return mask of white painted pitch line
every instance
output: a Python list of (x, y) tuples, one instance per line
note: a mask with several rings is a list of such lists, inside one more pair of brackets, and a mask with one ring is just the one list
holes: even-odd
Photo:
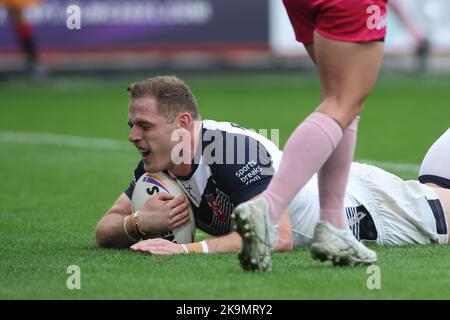
[(53, 145), (69, 147), (115, 150), (122, 150), (133, 149), (129, 142), (112, 139), (102, 138), (96, 138), (75, 136), (44, 133), (11, 132), (5, 131), (0, 131), (0, 142), (9, 143), (34, 144), (35, 145)]
[(419, 174), (420, 165), (407, 163), (402, 163), (388, 162), (382, 161), (368, 160), (358, 159), (357, 161), (359, 162), (368, 164), (376, 166), (384, 169), (390, 171), (398, 171), (408, 173), (414, 173)]
[[(41, 145), (54, 145), (68, 147), (88, 148), (104, 150), (131, 150), (133, 146), (128, 142), (119, 140), (104, 138), (96, 138), (75, 136), (44, 133), (36, 133), (0, 131), (0, 142), (7, 143), (15, 143)], [(408, 173), (419, 173), (419, 165), (415, 164), (390, 162), (369, 160), (358, 160), (358, 162), (366, 163), (380, 167), (386, 170), (398, 171)]]

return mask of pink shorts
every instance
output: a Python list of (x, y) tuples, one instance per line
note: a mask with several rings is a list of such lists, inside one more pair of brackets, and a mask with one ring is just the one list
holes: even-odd
[(295, 32), (297, 41), (309, 45), (313, 43), (313, 33), (316, 31), (325, 38), (338, 41), (347, 42), (369, 42), (383, 40), (386, 35), (386, 12), (387, 0), (283, 0), (287, 12)]

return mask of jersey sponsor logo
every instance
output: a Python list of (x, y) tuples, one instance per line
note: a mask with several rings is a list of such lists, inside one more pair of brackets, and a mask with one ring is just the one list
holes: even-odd
[(248, 185), (256, 181), (261, 180), (261, 176), (260, 175), (263, 169), (258, 165), (257, 167), (257, 162), (253, 160), (251, 160), (251, 161), (237, 171), (235, 174), (241, 181), (247, 185)]

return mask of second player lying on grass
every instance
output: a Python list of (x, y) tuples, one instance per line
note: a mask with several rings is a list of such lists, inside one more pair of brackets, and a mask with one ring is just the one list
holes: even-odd
[[(146, 172), (167, 171), (185, 191), (194, 212), (197, 228), (215, 237), (205, 241), (209, 252), (239, 252), (242, 244), (240, 236), (233, 230), (231, 214), (235, 206), (259, 195), (266, 187), (279, 164), (282, 153), (272, 142), (262, 136), (231, 123), (206, 120), (194, 122), (200, 119), (197, 108), (174, 108), (154, 91), (146, 92), (157, 85), (169, 89), (175, 86), (183, 97), (191, 95), (188, 89), (178, 78), (160, 77), (138, 84), (132, 93), (129, 108), (130, 140), (142, 155), (134, 174), (133, 182), (96, 226), (96, 238), (98, 247), (126, 247), (154, 254), (172, 254), (185, 253), (183, 246), (161, 239), (150, 239), (135, 243), (124, 230), (124, 219), (130, 219), (132, 211), (130, 198), (136, 181)], [(357, 239), (384, 245), (394, 245), (440, 243), (448, 243), (447, 221), (450, 213), (450, 187), (450, 169), (444, 164), (450, 162), (450, 131), (447, 131), (432, 147), (424, 161), (421, 171), (422, 181), (405, 181), (379, 168), (353, 162), (345, 201), (348, 224)], [(319, 218), (319, 203), (316, 176), (295, 197), (279, 224), (279, 238), (274, 250), (287, 251), (296, 246), (309, 244), (313, 236), (314, 228)], [(162, 200), (156, 195), (150, 199), (141, 211), (137, 224), (148, 227), (144, 232), (160, 233), (169, 231), (185, 223), (189, 217), (186, 200), (182, 198), (166, 198)], [(187, 132), (192, 146), (192, 155), (186, 163), (174, 164), (171, 151), (180, 141), (170, 141), (173, 131), (181, 127)], [(187, 245), (188, 251), (204, 251), (204, 247), (196, 245)], [(231, 149), (226, 147), (229, 140), (245, 142)], [(211, 150), (223, 150), (221, 156)], [(136, 238), (141, 235), (127, 232)], [(161, 110), (161, 104), (168, 107)]]

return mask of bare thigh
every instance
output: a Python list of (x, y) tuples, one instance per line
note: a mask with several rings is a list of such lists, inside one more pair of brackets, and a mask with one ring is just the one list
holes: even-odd
[(309, 53), (315, 61), (318, 68), (321, 84), (322, 102), (317, 111), (323, 112), (329, 115), (339, 122), (343, 128), (346, 128), (351, 121), (362, 111), (362, 104), (372, 89), (377, 79), (382, 63), (384, 44), (381, 42), (359, 43), (341, 42), (328, 39), (315, 32), (313, 48), (307, 48)]

